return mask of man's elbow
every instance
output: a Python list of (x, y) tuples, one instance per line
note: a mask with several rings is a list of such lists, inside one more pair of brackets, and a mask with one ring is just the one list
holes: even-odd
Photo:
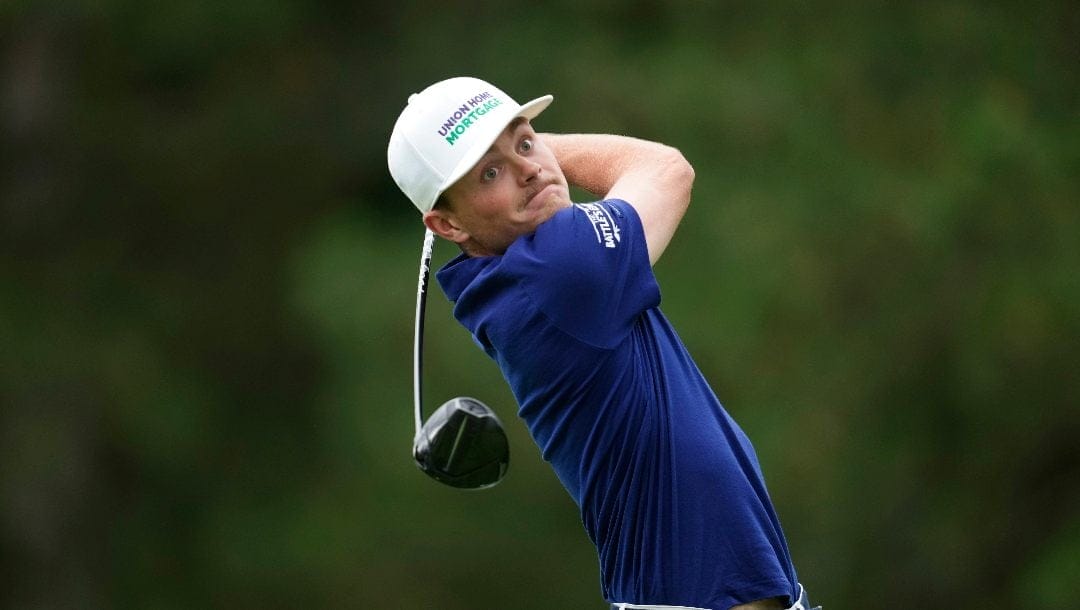
[(688, 206), (691, 196), (693, 184), (696, 176), (694, 168), (678, 148), (668, 147), (665, 169), (666, 181), (672, 193), (684, 206)]

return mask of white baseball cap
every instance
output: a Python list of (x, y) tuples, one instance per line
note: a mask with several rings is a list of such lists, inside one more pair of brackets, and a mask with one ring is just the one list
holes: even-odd
[(504, 92), (488, 82), (473, 77), (456, 77), (438, 82), (409, 97), (408, 104), (397, 119), (390, 140), (387, 152), (389, 170), (397, 185), (422, 213), (431, 210), (441, 194), (468, 171), (487, 151), (509, 123), (518, 117), (535, 118), (552, 102), (554, 96), (546, 95), (521, 105)]

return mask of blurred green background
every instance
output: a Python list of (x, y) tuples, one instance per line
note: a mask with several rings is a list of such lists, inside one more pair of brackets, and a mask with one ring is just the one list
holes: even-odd
[[(1080, 14), (1075, 2), (737, 2), (565, 0), (531, 4), (459, 2), (8, 0), (2, 3), (2, 180), (0, 190), (0, 540), (5, 608), (210, 608), (601, 609), (597, 562), (573, 505), (532, 446), (498, 371), (457, 324), (437, 287), (429, 300), (426, 379), (428, 410), (454, 395), (478, 395), (504, 416), (514, 454), (507, 481), (488, 492), (464, 493), (430, 482), (411, 463), (411, 335), (421, 224), (386, 172), (385, 143), (407, 96), (436, 80), (463, 73), (489, 79), (521, 101), (552, 92), (557, 102), (534, 123), (542, 131), (620, 132), (680, 147), (698, 171), (693, 204), (657, 272), (668, 313), (726, 406), (754, 438), (802, 580), (825, 608), (1065, 608), (1080, 598)], [(455, 254), (445, 241), (436, 248), (436, 265)]]

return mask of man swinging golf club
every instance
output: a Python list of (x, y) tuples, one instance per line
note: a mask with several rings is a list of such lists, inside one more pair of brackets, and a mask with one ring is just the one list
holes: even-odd
[[(548, 95), (522, 105), (490, 83), (468, 76), (439, 81), (411, 97), (394, 126), (388, 149), (388, 165), (395, 182), (420, 211), (427, 231), (459, 245), (462, 253), (437, 272), (438, 282), (454, 305), (454, 315), (501, 368), (534, 440), (580, 509), (583, 524), (600, 558), (602, 593), (612, 608), (727, 610), (809, 608), (750, 441), (721, 405), (659, 307), (660, 291), (651, 269), (669, 243), (690, 201), (694, 171), (678, 150), (665, 145), (617, 135), (536, 133), (531, 123), (553, 100)], [(573, 205), (568, 191), (571, 183), (599, 197), (597, 202)]]

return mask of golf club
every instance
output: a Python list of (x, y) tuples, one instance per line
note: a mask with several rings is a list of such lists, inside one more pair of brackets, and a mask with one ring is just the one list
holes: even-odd
[(481, 489), (493, 486), (501, 480), (507, 471), (509, 463), (509, 443), (501, 422), (490, 408), (478, 400), (468, 397), (454, 398), (441, 405), (425, 423), (422, 414), (422, 362), (424, 322), (429, 271), (434, 243), (434, 234), (429, 228), (425, 233), (420, 263), (414, 334), (414, 399), (415, 433), (413, 444), (413, 456), (420, 469), (439, 482), (458, 488)]

